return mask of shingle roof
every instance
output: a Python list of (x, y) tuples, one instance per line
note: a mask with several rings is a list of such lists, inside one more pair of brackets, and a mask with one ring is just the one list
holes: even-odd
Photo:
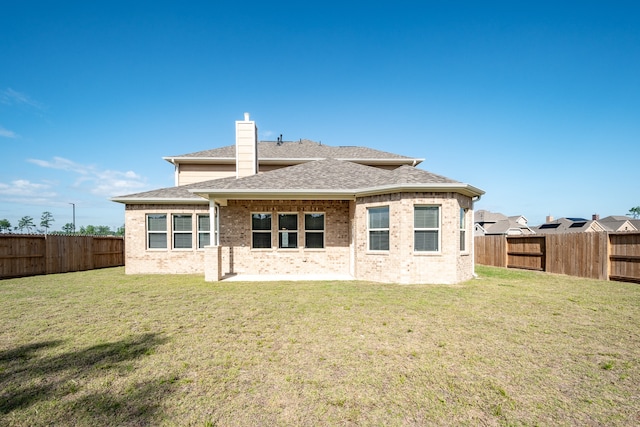
[[(331, 158), (355, 160), (358, 159), (377, 159), (381, 160), (385, 159), (404, 160), (421, 160), (365, 147), (353, 146), (330, 146), (304, 139), (299, 141), (278, 143), (273, 141), (260, 141), (258, 144), (258, 157), (260, 160), (275, 159), (316, 159)], [(236, 151), (236, 145), (231, 145), (213, 149), (173, 156), (168, 156), (164, 158), (168, 160), (204, 158), (221, 159), (235, 159)]]
[(569, 233), (576, 232), (599, 231), (604, 231), (603, 226), (598, 221), (592, 220), (588, 220), (581, 218), (560, 218), (552, 222), (539, 225), (535, 227), (530, 227), (538, 234), (548, 234)]
[(402, 166), (393, 170), (388, 170), (335, 159), (322, 159), (238, 179), (234, 177), (212, 180), (194, 184), (191, 189), (224, 190), (301, 190), (305, 189), (322, 190), (352, 190), (380, 186), (387, 186), (397, 184), (413, 184), (460, 183), (451, 179), (409, 166)]
[(235, 192), (242, 193), (252, 192), (258, 194), (262, 192), (296, 192), (301, 193), (310, 192), (355, 192), (367, 190), (408, 187), (419, 187), (427, 191), (430, 187), (434, 190), (445, 187), (454, 190), (468, 191), (473, 195), (484, 194), (481, 190), (448, 178), (409, 166), (402, 166), (393, 170), (388, 170), (335, 159), (323, 159), (240, 178), (230, 177), (195, 183), (178, 187), (171, 187), (113, 198), (114, 201), (125, 202), (129, 201), (158, 200), (200, 201), (205, 200), (195, 194), (220, 193), (231, 194)]

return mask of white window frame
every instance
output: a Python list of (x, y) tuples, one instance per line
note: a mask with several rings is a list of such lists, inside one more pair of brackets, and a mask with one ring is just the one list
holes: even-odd
[[(300, 226), (299, 222), (300, 216), (298, 212), (277, 212), (278, 242), (278, 249), (281, 250), (294, 249), (298, 249), (299, 246), (298, 241)], [(280, 219), (282, 215), (294, 215), (296, 219), (295, 223), (297, 227), (294, 229), (285, 229), (280, 227)], [(281, 246), (282, 242), (285, 237), (287, 238), (287, 242), (293, 242), (295, 246)], [(289, 234), (295, 234), (295, 238), (291, 239)]]
[[(197, 249), (202, 249), (206, 246), (211, 246), (211, 218), (210, 214), (197, 214), (196, 217), (197, 239)], [(209, 218), (209, 226), (207, 230), (202, 229), (200, 219), (203, 218)], [(209, 236), (208, 237), (209, 243), (205, 245), (201, 245), (201, 236), (205, 235)]]
[[(413, 249), (415, 253), (422, 254), (437, 254), (441, 253), (442, 243), (442, 205), (434, 205), (426, 204), (424, 205), (418, 204), (414, 206), (413, 215), (414, 213), (413, 226), (414, 231), (413, 234)], [(438, 211), (437, 220), (438, 222), (437, 227), (417, 227), (416, 225), (415, 214), (416, 210), (421, 208), (427, 208), (431, 209), (436, 208)], [(437, 232), (437, 250), (417, 249), (416, 246), (416, 238), (417, 232)]]
[[(189, 213), (175, 213), (171, 215), (172, 237), (172, 249), (179, 251), (186, 251), (193, 250), (193, 215)], [(189, 238), (188, 240), (189, 244), (189, 247), (176, 247), (176, 238), (179, 236), (183, 236), (188, 234)], [(188, 218), (188, 222), (183, 223), (189, 225), (189, 230), (181, 230), (177, 229), (176, 224), (176, 219), (179, 218)]]
[[(273, 217), (274, 216), (272, 212), (251, 212), (250, 217), (251, 241), (251, 249), (260, 250), (265, 250), (272, 249), (273, 244), (272, 233), (274, 224)], [(253, 215), (268, 215), (270, 219), (271, 226), (269, 230), (254, 230), (253, 225)], [(257, 247), (259, 248), (254, 247), (254, 235), (255, 233), (265, 234), (269, 233), (269, 247)]]
[(469, 233), (467, 233), (467, 215), (468, 209), (460, 207), (460, 221), (459, 225), (460, 229), (460, 239), (459, 237), (460, 252), (464, 253), (468, 253), (468, 246), (467, 237)]
[[(384, 253), (388, 253), (391, 247), (390, 243), (390, 232), (391, 212), (390, 205), (381, 205), (379, 206), (371, 206), (367, 208), (367, 216), (366, 220), (367, 224), (367, 250), (370, 252)], [(372, 220), (371, 217), (372, 211), (377, 209), (386, 209), (388, 219), (386, 227), (372, 227), (371, 224)], [(372, 249), (372, 241), (371, 236), (373, 232), (379, 233), (380, 232), (386, 232), (387, 236), (387, 242), (388, 246), (387, 249)]]
[[(304, 232), (304, 245), (305, 249), (316, 250), (320, 250), (325, 249), (326, 243), (325, 239), (326, 233), (325, 235), (326, 227), (326, 212), (304, 212), (303, 220)], [(322, 230), (315, 230), (307, 229), (306, 225), (306, 221), (307, 215), (321, 215), (323, 224), (322, 225)], [(322, 236), (322, 246), (318, 248), (312, 247), (307, 247), (307, 234), (316, 234)]]
[[(147, 213), (145, 217), (146, 239), (146, 246), (147, 250), (151, 250), (166, 251), (168, 248), (168, 238), (167, 221), (168, 215), (165, 213)], [(150, 223), (149, 221), (151, 217), (164, 217), (165, 225), (165, 230), (151, 230)], [(151, 235), (159, 235), (162, 234), (165, 236), (165, 243), (164, 247), (151, 247)]]

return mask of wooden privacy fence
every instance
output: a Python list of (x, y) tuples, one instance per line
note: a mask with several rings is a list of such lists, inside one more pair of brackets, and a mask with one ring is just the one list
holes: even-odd
[(512, 268), (528, 269), (605, 280), (626, 281), (640, 283), (640, 233), (603, 233), (573, 233), (519, 236), (476, 236), (474, 241), (475, 245), (475, 260), (478, 264)]
[(87, 270), (124, 265), (124, 241), (123, 237), (101, 236), (48, 235), (22, 235), (0, 234), (0, 279), (7, 278)]

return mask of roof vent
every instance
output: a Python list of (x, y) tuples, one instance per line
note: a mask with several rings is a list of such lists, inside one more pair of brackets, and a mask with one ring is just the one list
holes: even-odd
[(277, 146), (278, 146), (282, 145), (283, 141), (283, 137), (281, 133), (280, 135), (277, 139)]

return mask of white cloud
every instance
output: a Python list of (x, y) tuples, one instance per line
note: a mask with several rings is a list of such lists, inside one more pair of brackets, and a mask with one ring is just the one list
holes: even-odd
[(18, 137), (18, 135), (14, 132), (7, 129), (0, 125), (0, 137), (10, 138), (14, 139)]
[(44, 106), (39, 102), (32, 99), (27, 95), (23, 93), (14, 90), (10, 88), (8, 88), (1, 92), (0, 93), (0, 101), (7, 105), (24, 105), (40, 110), (44, 109)]
[(68, 171), (80, 175), (75, 181), (73, 185), (76, 188), (85, 189), (90, 193), (96, 195), (109, 197), (143, 190), (147, 185), (146, 181), (143, 177), (132, 171), (103, 170), (92, 165), (84, 165), (76, 163), (71, 160), (60, 157), (54, 157), (51, 161), (36, 159), (28, 159), (28, 161), (39, 166), (46, 168)]
[(25, 199), (35, 196), (40, 197), (55, 197), (57, 193), (50, 191), (51, 185), (49, 184), (43, 184), (33, 183), (27, 180), (20, 179), (10, 182), (9, 184), (0, 182), (0, 195), (5, 196), (16, 197), (20, 199), (24, 198)]
[(78, 164), (68, 159), (60, 157), (54, 157), (52, 161), (43, 160), (37, 159), (27, 159), (28, 162), (32, 163), (45, 168), (63, 170), (75, 172), (81, 174), (88, 174), (91, 167)]

